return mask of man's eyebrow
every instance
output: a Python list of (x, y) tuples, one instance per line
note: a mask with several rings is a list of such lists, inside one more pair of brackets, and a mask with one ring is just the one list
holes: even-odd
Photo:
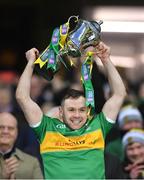
[(5, 125), (0, 125), (0, 127), (11, 127), (15, 128), (15, 126)]
[[(87, 109), (87, 107), (85, 106), (81, 107), (77, 109)], [(70, 106), (66, 108), (71, 108), (75, 109), (77, 107), (73, 106)]]

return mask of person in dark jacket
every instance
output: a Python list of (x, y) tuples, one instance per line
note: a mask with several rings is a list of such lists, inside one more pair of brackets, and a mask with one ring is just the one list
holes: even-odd
[(120, 160), (119, 159), (119, 158), (114, 155), (111, 154), (107, 152), (106, 151), (104, 155), (105, 159), (105, 175), (106, 179), (126, 179), (127, 177), (127, 176), (124, 171)]

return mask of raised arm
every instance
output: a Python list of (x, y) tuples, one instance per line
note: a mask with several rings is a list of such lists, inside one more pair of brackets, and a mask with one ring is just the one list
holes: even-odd
[(34, 125), (38, 123), (41, 119), (43, 114), (39, 106), (31, 99), (30, 94), (31, 84), (31, 80), (33, 72), (34, 66), (33, 64), (36, 58), (38, 57), (39, 53), (37, 49), (36, 48), (32, 48), (32, 49), (26, 52), (26, 57), (28, 61), (28, 62), (19, 80), (19, 81), (16, 92), (16, 96), (17, 102), (18, 102), (20, 106), (23, 111), (26, 118), (26, 119), (30, 125)]
[(96, 54), (101, 60), (101, 61), (103, 64), (106, 71), (110, 87), (112, 92), (112, 96), (108, 99), (104, 105), (102, 110), (106, 116), (107, 117), (113, 120), (116, 120), (116, 118), (120, 109), (120, 108), (123, 103), (124, 99), (126, 95), (126, 90), (123, 82), (117, 70), (113, 64), (110, 59), (110, 48), (107, 46), (102, 42), (101, 42), (97, 45), (96, 50)]

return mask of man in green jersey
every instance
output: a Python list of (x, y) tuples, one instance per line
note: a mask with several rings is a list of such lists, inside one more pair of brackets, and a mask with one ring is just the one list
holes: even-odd
[(88, 121), (87, 114), (86, 100), (82, 92), (75, 90), (71, 90), (63, 99), (59, 111), (59, 115), (60, 119), (56, 118), (51, 118), (43, 114), (43, 113), (39, 106), (31, 99), (30, 95), (31, 79), (34, 67), (34, 62), (39, 55), (39, 51), (35, 48), (32, 49), (26, 52), (26, 57), (28, 61), (24, 71), (21, 76), (18, 85), (16, 93), (16, 98), (22, 109), (29, 124), (34, 130), (36, 134), (40, 144), (40, 148), (41, 154), (43, 161), (45, 177), (47, 179), (101, 179), (105, 178), (104, 153), (105, 142), (105, 138), (107, 134), (111, 128), (113, 124), (116, 119), (117, 115), (125, 97), (126, 93), (124, 85), (120, 76), (110, 59), (110, 48), (101, 41), (96, 47), (89, 47), (85, 50), (85, 54), (88, 51), (94, 51), (95, 55), (100, 58), (107, 73), (110, 85), (112, 92), (112, 96), (106, 102), (103, 107), (101, 112)]

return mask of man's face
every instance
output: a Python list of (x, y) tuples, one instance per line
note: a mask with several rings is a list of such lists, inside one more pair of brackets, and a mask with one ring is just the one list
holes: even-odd
[(60, 115), (63, 119), (64, 123), (68, 125), (70, 128), (74, 130), (79, 129), (86, 123), (87, 119), (87, 108), (85, 104), (85, 98), (81, 96), (80, 97), (76, 99), (72, 98), (66, 99), (60, 110)]
[(3, 146), (9, 147), (7, 148), (12, 148), (16, 140), (17, 136), (17, 122), (15, 118), (9, 114), (7, 113), (1, 113), (0, 116), (0, 144), (1, 148)]
[(133, 143), (127, 146), (126, 151), (127, 156), (129, 160), (133, 163), (137, 161), (140, 161), (143, 157), (144, 159), (144, 144), (136, 142), (134, 143)]

